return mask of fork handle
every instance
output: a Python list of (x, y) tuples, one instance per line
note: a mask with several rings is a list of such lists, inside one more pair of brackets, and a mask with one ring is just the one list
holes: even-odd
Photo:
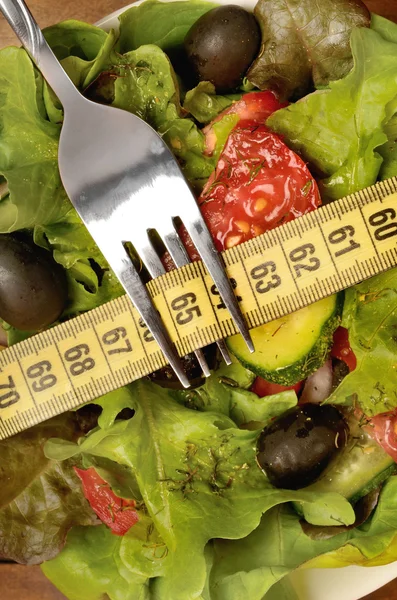
[(55, 56), (45, 39), (42, 32), (27, 6), (23, 0), (0, 0), (0, 10), (19, 39), (25, 48), (29, 53), (42, 74), (64, 105), (77, 99), (80, 95), (70, 79)]

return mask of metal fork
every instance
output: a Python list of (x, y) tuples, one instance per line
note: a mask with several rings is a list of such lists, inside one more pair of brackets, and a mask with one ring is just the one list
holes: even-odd
[[(154, 229), (158, 232), (177, 267), (184, 265), (189, 260), (177, 233), (174, 220), (179, 217), (185, 226), (222, 298), (250, 350), (254, 350), (251, 338), (220, 257), (215, 248), (196, 201), (187, 184), (176, 160), (162, 139), (148, 124), (129, 112), (92, 102), (81, 95), (63, 69), (45, 40), (41, 31), (23, 0), (0, 0), (0, 9), (45, 78), (63, 104), (65, 115), (59, 143), (59, 168), (62, 182), (71, 201), (172, 367), (184, 387), (190, 386), (176, 350), (125, 247), (125, 242), (131, 242), (152, 276), (156, 277), (163, 272), (161, 262), (148, 236), (148, 231)], [(199, 359), (204, 371), (203, 355), (198, 351)]]
[[(174, 229), (171, 233), (164, 233), (163, 240), (177, 268), (182, 267), (190, 262), (188, 254), (179, 237)], [(135, 245), (135, 249), (145, 263), (145, 265), (151, 277), (155, 278), (165, 273), (166, 271), (160, 258), (155, 249), (152, 245), (154, 252), (148, 257), (145, 247), (140, 248)], [(196, 357), (205, 376), (207, 377), (211, 374), (202, 350), (199, 349), (194, 352)], [(230, 365), (232, 362), (224, 340), (218, 340), (217, 345), (226, 364)], [(172, 235), (172, 244), (168, 239)]]

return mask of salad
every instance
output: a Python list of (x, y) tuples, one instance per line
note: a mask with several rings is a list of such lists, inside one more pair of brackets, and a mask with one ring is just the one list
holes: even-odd
[[(290, 598), (287, 575), (297, 568), (383, 565), (397, 559), (397, 269), (393, 269), (253, 331), (256, 353), (248, 354), (238, 335), (227, 340), (234, 364), (225, 367), (214, 348), (205, 349), (213, 374), (204, 380), (193, 355), (184, 359), (193, 388), (182, 391), (168, 368), (0, 442), (0, 557), (28, 565), (41, 564), (45, 575), (71, 600), (262, 600)], [(165, 3), (147, 0), (121, 14), (119, 31), (105, 31), (82, 22), (67, 21), (46, 29), (44, 35), (76, 86), (90, 99), (131, 111), (149, 122), (171, 147), (194, 191), (219, 251), (229, 248), (366, 186), (397, 175), (397, 24), (368, 12), (361, 0), (301, 0), (291, 12), (281, 0), (259, 0), (252, 14), (239, 7), (192, 0)], [(0, 315), (4, 330), (3, 345), (10, 345), (122, 295), (123, 290), (67, 198), (58, 174), (57, 150), (64, 109), (23, 49), (11, 46), (0, 51)], [(260, 294), (278, 285), (270, 257), (266, 257), (255, 283)], [(352, 232), (341, 227), (335, 243), (348, 248), (357, 243)], [(50, 376), (43, 363), (32, 376), (44, 390)], [(180, 232), (192, 261), (199, 257), (182, 224)], [(158, 250), (167, 269), (175, 267), (161, 245)], [(153, 343), (143, 324), (145, 342)]]

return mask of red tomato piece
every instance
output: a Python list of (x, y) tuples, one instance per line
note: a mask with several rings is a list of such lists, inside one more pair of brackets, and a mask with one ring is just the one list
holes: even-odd
[[(321, 202), (318, 188), (305, 163), (274, 134), (263, 125), (257, 125), (249, 129), (236, 127), (229, 136), (216, 168), (204, 188), (198, 202), (202, 213), (219, 251), (230, 248), (315, 209)], [(192, 260), (198, 259), (198, 255), (186, 232), (180, 232)]]
[(139, 519), (137, 511), (133, 509), (137, 506), (134, 500), (128, 500), (120, 498), (114, 494), (107, 482), (103, 480), (93, 467), (86, 470), (79, 469), (75, 467), (74, 470), (82, 482), (84, 494), (90, 505), (101, 521), (109, 527), (115, 535), (123, 536)]
[(254, 382), (250, 390), (260, 397), (264, 397), (280, 393), (289, 390), (295, 390), (297, 394), (301, 389), (304, 382), (302, 381), (290, 386), (284, 386), (270, 382), (266, 380), (261, 377), (257, 377)]
[(344, 362), (348, 367), (350, 372), (356, 368), (357, 364), (357, 360), (355, 355), (350, 345), (349, 341), (349, 337), (348, 330), (343, 327), (338, 327), (334, 333), (333, 340), (333, 345), (331, 351), (331, 356), (340, 360)]
[(225, 115), (236, 114), (239, 116), (238, 126), (247, 128), (260, 124), (264, 124), (268, 117), (274, 112), (288, 105), (288, 103), (281, 103), (273, 92), (269, 91), (253, 92), (245, 94), (242, 98), (223, 111), (208, 125), (203, 130), (206, 140), (206, 154), (212, 155), (216, 144), (216, 136), (213, 129), (213, 124), (221, 120)]
[[(236, 102), (225, 110), (221, 115), (234, 113), (239, 115), (239, 126), (250, 127), (256, 124), (263, 124), (272, 113), (287, 106), (288, 102), (280, 102), (274, 92), (270, 91), (263, 91), (261, 92), (253, 92), (245, 94), (240, 100)], [(219, 115), (217, 119), (221, 118)]]
[(395, 462), (397, 462), (397, 409), (395, 410), (377, 415), (370, 420), (366, 429), (373, 439), (392, 457)]

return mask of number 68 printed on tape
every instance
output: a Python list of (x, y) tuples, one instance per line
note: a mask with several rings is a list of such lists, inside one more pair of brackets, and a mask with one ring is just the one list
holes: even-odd
[[(396, 265), (397, 259), (397, 178), (393, 178), (325, 206), (223, 253), (226, 268), (243, 313), (251, 328), (287, 314)], [(128, 299), (124, 296), (0, 352), (0, 440), (37, 423), (93, 399), (154, 371), (167, 364), (151, 334)], [(147, 287), (180, 354), (184, 355), (196, 349), (237, 333), (235, 326), (203, 264), (197, 261), (150, 281)]]

